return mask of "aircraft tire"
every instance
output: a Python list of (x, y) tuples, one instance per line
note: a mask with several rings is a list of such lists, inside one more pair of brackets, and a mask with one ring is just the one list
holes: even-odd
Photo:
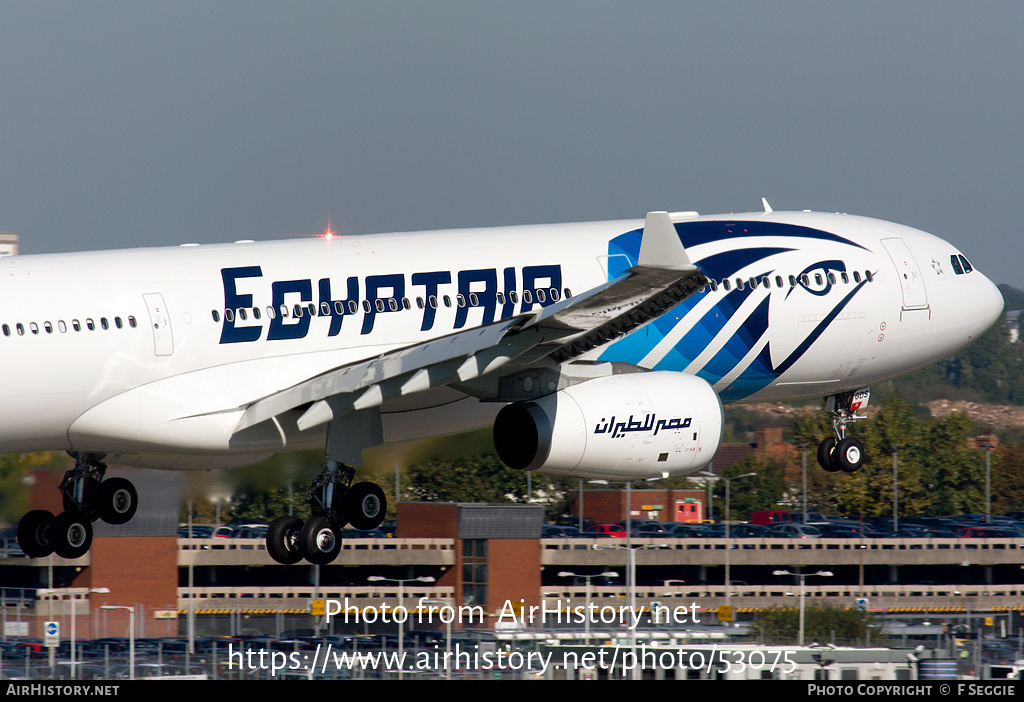
[(849, 473), (853, 473), (860, 469), (864, 462), (865, 458), (863, 444), (858, 440), (854, 438), (846, 438), (838, 443), (833, 453), (833, 459), (839, 466), (842, 471)]
[(33, 510), (24, 515), (17, 525), (17, 541), (23, 552), (30, 558), (44, 558), (53, 553), (53, 532), (54, 516), (46, 510)]
[(387, 507), (387, 499), (382, 489), (374, 483), (362, 482), (351, 486), (345, 495), (344, 508), (345, 517), (350, 525), (354, 528), (362, 530), (376, 529), (385, 519)]
[(328, 518), (322, 515), (318, 515), (310, 518), (302, 527), (298, 541), (298, 546), (304, 558), (311, 563), (319, 565), (326, 565), (333, 561), (341, 550), (341, 539), (337, 530)]
[(835, 455), (834, 451), (836, 444), (834, 437), (827, 437), (819, 446), (817, 454), (817, 459), (820, 466), (827, 472), (837, 472), (842, 469), (839, 464), (835, 461)]
[(104, 522), (114, 525), (118, 525), (126, 523), (132, 519), (138, 507), (138, 499), (137, 492), (131, 481), (123, 478), (111, 478), (101, 482), (98, 496), (100, 516)]
[(268, 554), (277, 562), (283, 565), (292, 565), (302, 560), (303, 555), (298, 545), (298, 540), (303, 527), (303, 522), (295, 516), (281, 516), (272, 521), (268, 529), (266, 537), (266, 546)]
[(54, 520), (52, 529), (54, 550), (58, 556), (68, 559), (75, 559), (85, 555), (90, 548), (93, 536), (91, 522), (86, 518), (73, 511), (66, 511), (57, 516)]

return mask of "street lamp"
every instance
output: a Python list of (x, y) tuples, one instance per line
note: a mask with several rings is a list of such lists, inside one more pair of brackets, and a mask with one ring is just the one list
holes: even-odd
[(776, 570), (772, 573), (777, 576), (790, 575), (800, 578), (799, 618), (798, 639), (798, 645), (804, 646), (805, 594), (805, 579), (812, 576), (833, 577), (832, 571), (819, 571), (815, 573), (796, 573), (786, 570)]
[[(434, 583), (437, 580), (431, 576), (422, 576), (415, 578), (406, 579), (388, 578), (381, 576), (370, 576), (366, 579), (370, 582), (386, 582), (397, 583), (399, 587), (398, 607), (395, 609), (403, 609), (404, 591), (404, 584), (408, 582)], [(398, 673), (399, 679), (403, 679), (404, 667), (404, 626), (405, 616), (400, 617), (396, 616), (398, 627), (398, 654), (399, 668)]]
[(731, 477), (727, 477), (723, 475), (717, 476), (704, 470), (702, 474), (719, 479), (724, 480), (726, 485), (725, 530), (726, 547), (725, 570), (725, 587), (726, 607), (731, 607), (731, 544), (730, 515), (730, 489), (731, 481), (753, 476), (757, 474), (754, 472), (750, 472)]
[(613, 571), (607, 571), (602, 573), (590, 575), (584, 575), (566, 571), (562, 571), (557, 574), (560, 577), (571, 577), (584, 578), (586, 582), (586, 593), (585, 597), (587, 614), (585, 620), (585, 645), (589, 645), (590, 641), (591, 601), (591, 579), (598, 577), (603, 577), (607, 578), (618, 577), (618, 573)]
[(107, 610), (127, 610), (129, 613), (129, 669), (129, 679), (135, 680), (135, 638), (134, 634), (135, 624), (135, 610), (134, 606), (109, 605), (102, 605), (100, 609)]

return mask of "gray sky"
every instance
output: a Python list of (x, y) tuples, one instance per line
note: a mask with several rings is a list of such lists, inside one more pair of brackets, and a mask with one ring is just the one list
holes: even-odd
[(950, 240), (995, 281), (1024, 288), (1020, 224), (1005, 213), (1021, 199), (1024, 117), (1024, 2), (677, 2), (379, 0), (374, 2), (0, 2), (0, 229), (20, 233), (23, 253), (301, 236), (321, 232), (329, 214), (335, 232), (347, 233), (639, 217), (649, 210), (749, 211), (765, 196), (775, 209), (815, 209), (877, 216), (924, 229)]

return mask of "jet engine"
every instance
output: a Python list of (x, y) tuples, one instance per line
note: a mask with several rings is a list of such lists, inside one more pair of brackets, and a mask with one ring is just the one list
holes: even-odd
[(493, 428), (495, 446), (501, 460), (511, 468), (590, 478), (630, 480), (693, 472), (707, 466), (721, 443), (723, 424), (723, 408), (717, 393), (706, 381), (696, 376), (673, 372), (655, 371), (610, 376), (589, 380), (537, 399), (509, 404), (498, 413)]

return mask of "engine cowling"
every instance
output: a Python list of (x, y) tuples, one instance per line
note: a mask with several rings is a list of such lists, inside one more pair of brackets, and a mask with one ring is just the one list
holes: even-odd
[(706, 381), (696, 376), (673, 372), (656, 371), (611, 376), (589, 380), (535, 400), (509, 404), (500, 411), (494, 422), (494, 442), (500, 459), (511, 468), (561, 474), (577, 477), (630, 480), (693, 472), (707, 466), (720, 446), (723, 426), (723, 408), (717, 393)]

